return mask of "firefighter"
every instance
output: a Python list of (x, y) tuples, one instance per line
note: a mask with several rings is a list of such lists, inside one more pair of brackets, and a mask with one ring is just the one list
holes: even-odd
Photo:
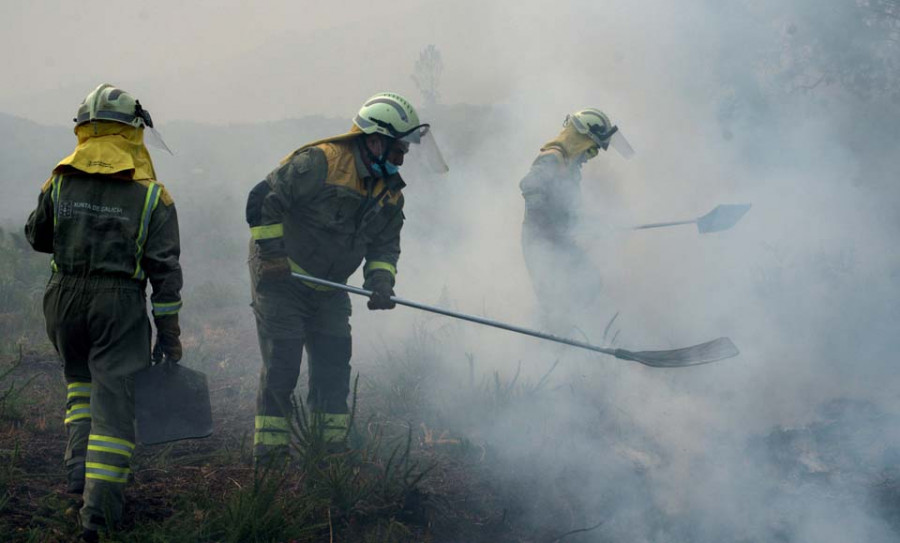
[(133, 374), (151, 364), (151, 334), (145, 291), (148, 280), (152, 287), (152, 312), (157, 334), (152, 357), (177, 362), (182, 354), (178, 314), (182, 305), (179, 230), (174, 202), (165, 187), (157, 181), (153, 164), (144, 143), (145, 131), (154, 131), (150, 115), (132, 95), (109, 84), (102, 84), (89, 94), (78, 108), (74, 130), (78, 141), (74, 152), (59, 162), (41, 190), (38, 201), (25, 226), (26, 237), (36, 251), (52, 254), (52, 274), (44, 296), (43, 307), (48, 335), (63, 363), (67, 389), (65, 424), (68, 440), (65, 456), (68, 492), (84, 496), (80, 515), (86, 541), (97, 541), (99, 531), (120, 521), (122, 513), (123, 489), (130, 476), (130, 461), (135, 448)]
[(305, 145), (291, 154), (249, 193), (245, 216), (251, 231), (250, 257), (251, 293), (263, 363), (259, 385), (255, 423), (254, 456), (257, 463), (287, 458), (291, 396), (299, 375), (302, 351), (305, 347), (309, 360), (308, 406), (324, 427), (323, 435), (330, 449), (344, 449), (349, 422), (348, 397), (351, 372), (351, 303), (347, 293), (292, 278), (293, 271), (344, 284), (364, 261), (364, 288), (374, 291), (366, 306), (371, 310), (388, 310), (396, 305), (391, 301), (400, 251), (400, 232), (404, 222), (402, 190), (405, 184), (398, 171), (411, 144), (431, 143), (428, 124), (421, 124), (413, 106), (401, 95), (381, 92), (368, 99), (359, 111), (349, 132)]
[(581, 200), (581, 169), (584, 164), (612, 145), (623, 157), (630, 158), (634, 151), (606, 114), (596, 109), (584, 109), (567, 116), (562, 130), (557, 137), (544, 145), (520, 185), (525, 202), (525, 214), (522, 233), (522, 246), (524, 259), (547, 326), (560, 332), (568, 332), (572, 325), (573, 314), (592, 305), (601, 291), (601, 280), (583, 247), (575, 241), (574, 232), (579, 220), (579, 204)]

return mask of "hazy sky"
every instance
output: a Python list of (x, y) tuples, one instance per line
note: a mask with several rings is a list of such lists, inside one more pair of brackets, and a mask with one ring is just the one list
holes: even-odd
[[(638, 58), (645, 62), (649, 54), (665, 54), (679, 24), (692, 16), (690, 8), (658, 6), (640, 8), (631, 3), (579, 2), (558, 3), (551, 9), (539, 2), (396, 0), (385, 4), (363, 1), (320, 3), (288, 1), (253, 2), (232, 0), (183, 2), (171, 0), (123, 2), (80, 1), (22, 2), (3, 0), (0, 36), (5, 83), (0, 90), (0, 111), (46, 123), (65, 124), (83, 96), (100, 82), (109, 82), (136, 93), (161, 125), (170, 119), (221, 123), (279, 119), (316, 113), (349, 117), (369, 94), (390, 88), (420, 100), (410, 75), (419, 52), (431, 42), (438, 46), (445, 60), (442, 91), (445, 103), (494, 103), (509, 100), (531, 84), (540, 84), (550, 101), (560, 90), (547, 75), (564, 74), (567, 82), (587, 83), (575, 97), (587, 103), (622, 86), (620, 65)], [(646, 24), (654, 26), (655, 48), (646, 50), (648, 42), (632, 31)], [(689, 60), (673, 54), (665, 63), (672, 67)]]
[[(327, 4), (290, 1), (257, 2), (205, 1), (102, 2), (91, 0), (84, 2), (5, 2), (0, 31), (7, 84), (2, 86), (2, 110), (39, 121), (57, 123), (69, 116), (74, 103), (100, 81), (108, 81), (134, 92), (159, 119), (187, 119), (219, 123), (273, 119), (319, 113), (347, 116), (366, 96), (384, 87), (418, 96), (409, 76), (420, 49), (434, 42), (444, 51), (448, 83), (459, 70), (467, 72), (466, 83), (448, 86), (446, 93), (451, 100), (491, 100), (503, 92), (504, 67), (497, 70), (498, 54), (465, 58), (501, 39), (478, 22), (485, 11), (475, 2), (434, 2), (401, 0), (381, 5), (370, 2), (335, 2)], [(456, 39), (458, 48), (441, 47), (441, 41)]]

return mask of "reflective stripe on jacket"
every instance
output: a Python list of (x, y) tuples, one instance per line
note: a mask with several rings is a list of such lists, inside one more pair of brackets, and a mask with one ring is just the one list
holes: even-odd
[(55, 272), (73, 276), (111, 276), (129, 278), (139, 281), (149, 280), (153, 288), (152, 299), (155, 315), (177, 313), (181, 306), (182, 271), (179, 263), (180, 247), (177, 217), (174, 203), (163, 185), (147, 179), (131, 180), (116, 176), (70, 171), (52, 176), (45, 184), (39, 197), (37, 207), (31, 214), (25, 228), (27, 238), (35, 250), (52, 254), (51, 266)]

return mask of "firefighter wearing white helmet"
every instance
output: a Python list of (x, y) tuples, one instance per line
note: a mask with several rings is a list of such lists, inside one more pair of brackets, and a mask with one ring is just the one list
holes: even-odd
[[(108, 84), (101, 84), (80, 103), (74, 122), (78, 142), (73, 152), (57, 164), (42, 189), (37, 206), (26, 223), (26, 236), (35, 250), (52, 254), (52, 275), (45, 292), (43, 308), (50, 339), (61, 359), (67, 385), (65, 423), (68, 440), (65, 456), (68, 492), (83, 496), (81, 515), (85, 541), (97, 541), (101, 528), (113, 528), (123, 515), (124, 489), (131, 475), (130, 464), (135, 445), (134, 375), (155, 360), (179, 361), (182, 353), (179, 320), (182, 280), (178, 223), (174, 201), (164, 186), (159, 183), (143, 139), (153, 124), (148, 112), (127, 92)], [(151, 305), (157, 335), (153, 351), (145, 291), (148, 282), (152, 286)]]
[[(575, 306), (592, 303), (590, 294), (600, 292), (599, 277), (582, 247), (576, 243), (573, 233), (579, 219), (579, 204), (581, 200), (581, 169), (584, 164), (598, 155), (600, 151), (613, 147), (625, 158), (630, 158), (634, 153), (627, 141), (607, 115), (598, 109), (587, 108), (566, 116), (561, 133), (542, 147), (529, 172), (519, 183), (526, 204), (522, 240), (524, 258), (547, 325), (563, 332), (568, 327)], [(581, 286), (577, 295), (571, 288), (575, 283)]]
[(343, 283), (364, 263), (364, 288), (374, 292), (367, 304), (370, 310), (391, 309), (396, 305), (391, 301), (400, 251), (400, 232), (404, 222), (402, 189), (406, 184), (398, 173), (411, 144), (424, 144), (430, 125), (422, 124), (413, 106), (402, 95), (383, 93), (370, 97), (360, 109), (349, 132), (311, 143), (292, 153), (250, 191), (245, 215), (251, 232), (250, 258), (251, 290), (263, 362), (258, 394), (253, 455), (258, 463), (286, 459), (290, 436), (288, 418), (291, 412), (291, 395), (299, 375), (303, 348), (309, 354), (308, 406), (323, 422), (326, 439), (335, 450), (345, 447), (349, 418), (347, 401), (350, 379), (351, 340), (350, 325), (351, 304), (347, 293), (293, 279), (291, 271)]

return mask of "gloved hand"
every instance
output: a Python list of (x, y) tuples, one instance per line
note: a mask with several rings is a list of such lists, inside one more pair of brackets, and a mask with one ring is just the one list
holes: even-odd
[(386, 270), (380, 269), (376, 269), (368, 274), (362, 287), (367, 290), (371, 290), (373, 293), (367, 303), (367, 307), (371, 310), (380, 310), (393, 309), (397, 304), (389, 299), (394, 295), (393, 287), (394, 283), (394, 278), (392, 274)]
[(152, 362), (156, 364), (160, 362), (164, 359), (169, 362), (176, 363), (182, 358), (182, 348), (180, 340), (180, 330), (178, 314), (161, 316), (154, 318), (157, 332), (156, 342), (153, 349), (151, 357)]
[(270, 259), (260, 258), (258, 262), (257, 274), (258, 280), (260, 284), (286, 280), (291, 278), (291, 271), (289, 263), (286, 257), (279, 257)]

